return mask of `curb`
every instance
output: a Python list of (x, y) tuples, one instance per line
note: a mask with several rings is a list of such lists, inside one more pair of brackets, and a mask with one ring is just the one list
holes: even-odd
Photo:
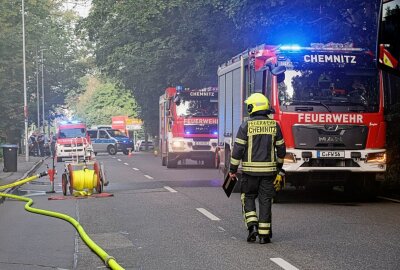
[[(14, 181), (15, 182), (19, 181), (27, 177), (35, 171), (36, 171), (37, 168), (41, 166), (46, 158), (45, 158), (43, 159), (42, 159), (32, 166), (32, 168), (27, 171), (22, 177)], [(16, 186), (17, 187), (12, 187), (7, 189), (2, 192), (4, 193), (9, 193), (18, 187)], [(0, 205), (5, 199), (4, 197), (0, 197)]]

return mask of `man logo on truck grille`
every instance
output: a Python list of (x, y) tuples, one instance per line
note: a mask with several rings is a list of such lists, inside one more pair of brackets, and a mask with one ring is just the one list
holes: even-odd
[(338, 127), (338, 125), (325, 125), (324, 127), (326, 131), (337, 131)]

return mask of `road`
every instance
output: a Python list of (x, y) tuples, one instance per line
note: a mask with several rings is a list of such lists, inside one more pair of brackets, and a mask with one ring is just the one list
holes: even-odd
[[(57, 164), (58, 173), (55, 184), (56, 194), (45, 194), (51, 188), (47, 177), (20, 187), (15, 193), (27, 195), (34, 199), (35, 207), (66, 213), (78, 220), (92, 239), (112, 256), (126, 269), (332, 269), (400, 269), (400, 204), (382, 200), (368, 202), (354, 201), (347, 198), (338, 190), (329, 193), (298, 191), (288, 188), (281, 196), (279, 202), (273, 205), (273, 236), (271, 244), (246, 243), (247, 234), (241, 214), (240, 194), (234, 193), (228, 200), (221, 188), (222, 176), (218, 170), (206, 168), (193, 163), (173, 169), (162, 168), (160, 159), (149, 153), (139, 152), (130, 157), (120, 154), (114, 156), (100, 155), (96, 158), (104, 163), (110, 184), (105, 188), (105, 192), (113, 193), (114, 197), (77, 199), (70, 196), (65, 200), (48, 200), (49, 196), (61, 196), (61, 174), (63, 163)], [(0, 207), (0, 269), (101, 269), (105, 267), (101, 259), (87, 248), (71, 225), (61, 220), (26, 212), (23, 208), (24, 203), (7, 199)], [(51, 161), (47, 160), (38, 171), (45, 170), (47, 164), (51, 167)]]

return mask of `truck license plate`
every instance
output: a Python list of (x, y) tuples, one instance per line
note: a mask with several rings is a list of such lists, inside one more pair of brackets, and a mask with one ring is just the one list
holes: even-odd
[(345, 156), (345, 152), (343, 151), (318, 151), (317, 153), (317, 157), (320, 158), (344, 158)]
[(207, 141), (195, 141), (194, 144), (197, 145), (209, 145), (209, 142)]

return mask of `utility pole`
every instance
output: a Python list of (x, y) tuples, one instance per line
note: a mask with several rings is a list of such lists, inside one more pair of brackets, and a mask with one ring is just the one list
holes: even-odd
[(44, 62), (43, 53), (44, 49), (42, 49), (41, 52), (41, 64), (42, 82), (42, 115), (42, 120), (43, 130), (43, 134), (45, 134), (45, 115), (44, 110), (45, 112), (44, 103)]
[(25, 25), (24, 12), (25, 14), (24, 7), (24, 0), (22, 0), (22, 25), (23, 45), (23, 78), (24, 98), (24, 110), (25, 136), (25, 158), (28, 163), (29, 159), (29, 154), (28, 135), (28, 116), (27, 97), (26, 78), (26, 74), (25, 53)]
[(37, 90), (37, 128), (40, 129), (40, 103), (39, 86), (39, 61), (38, 52), (36, 48), (36, 72)]

